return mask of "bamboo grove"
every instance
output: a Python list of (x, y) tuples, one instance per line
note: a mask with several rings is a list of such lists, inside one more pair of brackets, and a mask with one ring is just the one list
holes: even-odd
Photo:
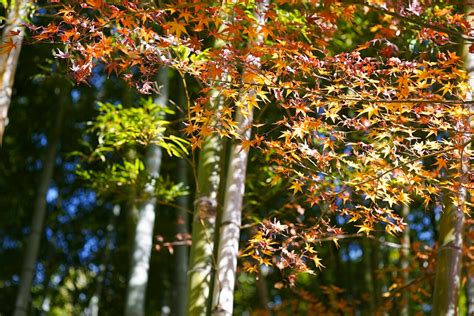
[[(121, 273), (123, 291), (110, 290), (124, 315), (232, 315), (246, 312), (255, 315), (465, 315), (474, 313), (472, 198), (473, 58), (472, 3), (452, 1), (361, 1), (307, 0), (153, 1), (58, 0), (45, 2), (6, 1), (1, 51), (3, 85), (1, 121), (6, 123), (9, 104), (22, 95), (10, 93), (25, 29), (28, 34), (24, 50), (47, 47), (53, 59), (48, 59), (45, 77), (71, 78), (73, 84), (55, 83), (59, 109), (46, 120), (54, 122), (34, 207), (30, 212), (33, 222), (16, 296), (15, 315), (26, 315), (32, 310), (30, 295), (40, 272), (36, 272), (44, 226), (54, 166), (67, 112), (79, 107), (79, 100), (89, 94), (83, 121), (76, 121), (78, 134), (64, 157), (80, 186), (91, 191), (109, 215), (99, 225), (104, 237), (103, 263), (95, 265), (95, 292), (87, 294), (88, 308), (78, 300), (69, 314), (103, 315), (115, 314), (100, 294), (117, 286), (110, 274)], [(153, 257), (174, 273), (168, 284), (152, 285)], [(11, 122), (5, 130), (4, 156), (14, 145)], [(113, 269), (119, 248), (125, 249), (119, 260), (129, 262), (120, 273)], [(170, 305), (154, 302), (150, 288), (174, 302)], [(424, 242), (416, 216), (433, 232)], [(261, 303), (245, 306), (246, 293), (256, 293)], [(159, 231), (165, 227), (175, 232), (165, 239)], [(165, 215), (164, 208), (171, 209), (173, 216)]]

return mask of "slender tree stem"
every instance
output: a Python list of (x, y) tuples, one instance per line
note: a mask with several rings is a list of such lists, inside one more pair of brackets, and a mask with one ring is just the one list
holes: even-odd
[[(125, 316), (141, 316), (145, 315), (145, 308), (146, 290), (148, 282), (149, 263), (153, 244), (153, 234), (156, 211), (155, 209), (157, 200), (155, 194), (156, 182), (159, 176), (162, 159), (162, 150), (159, 146), (152, 144), (146, 149), (145, 168), (146, 172), (151, 176), (150, 182), (146, 184), (144, 193), (147, 197), (145, 201), (141, 204), (139, 211), (138, 220), (135, 233), (131, 262), (131, 268), (130, 277), (128, 283), (125, 310)], [(158, 80), (162, 88), (159, 98), (157, 98), (156, 103), (162, 106), (167, 106), (168, 100), (168, 86), (169, 82), (168, 69), (161, 69)]]
[(31, 230), (26, 247), (22, 270), (20, 280), (20, 285), (18, 295), (16, 300), (14, 316), (27, 316), (30, 302), (30, 293), (35, 270), (35, 265), (38, 257), (40, 242), (42, 238), (43, 226), (45, 218), (47, 205), (46, 201), (46, 197), (53, 175), (56, 158), (57, 148), (60, 142), (62, 126), (66, 105), (66, 101), (69, 97), (69, 88), (62, 90), (62, 95), (57, 113), (53, 130), (49, 139), (43, 164), (44, 166), (41, 175), (34, 206)]
[[(226, 186), (224, 202), (221, 219), (217, 259), (217, 268), (213, 291), (212, 304), (212, 315), (229, 316), (233, 313), (234, 292), (239, 244), (239, 240), (241, 225), (243, 199), (245, 188), (246, 173), (249, 151), (239, 143), (233, 145), (230, 152), (229, 163), (227, 174)], [(235, 119), (238, 123), (238, 134), (242, 141), (249, 140), (251, 136), (251, 130), (253, 122), (253, 110), (252, 106), (246, 99), (246, 97), (252, 97), (253, 90), (248, 90), (241, 100), (242, 108), (238, 106)], [(265, 15), (268, 8), (268, 1), (263, 1), (257, 4), (255, 15), (259, 24), (257, 27), (257, 38), (256, 43), (250, 43), (257, 45), (263, 41), (263, 37), (261, 33), (261, 28), (265, 22)], [(259, 59), (253, 56), (249, 56), (249, 64), (255, 63), (259, 67)]]
[[(469, 173), (470, 169), (468, 156), (465, 152), (465, 148), (471, 141), (470, 136), (462, 133), (460, 138), (462, 142), (468, 144), (459, 149), (460, 162), (457, 192), (457, 194), (447, 194), (443, 204), (444, 208), (440, 221), (438, 258), (437, 262), (434, 295), (433, 296), (433, 316), (442, 315), (458, 315), (459, 311), (459, 299), (461, 283), (461, 277), (463, 236), (464, 220), (466, 209), (467, 190), (466, 187), (469, 182)], [(470, 43), (465, 43), (465, 55), (466, 53), (465, 65), (468, 75), (468, 82), (471, 88), (474, 88), (474, 54), (469, 52)], [(472, 106), (468, 106), (471, 114), (464, 118), (459, 120), (456, 126), (456, 131), (463, 132), (472, 129)], [(473, 22), (472, 12), (474, 3), (470, 1), (467, 5), (467, 18), (468, 22)], [(466, 100), (471, 101), (473, 100), (471, 93), (468, 93)]]
[(1, 45), (11, 45), (12, 49), (0, 49), (0, 146), (1, 146), (6, 125), (8, 124), (8, 110), (10, 105), (14, 80), (24, 35), (24, 31), (23, 22), (24, 24), (28, 6), (33, 2), (30, 0), (12, 0), (8, 12), (7, 20), (3, 30), (1, 41)]

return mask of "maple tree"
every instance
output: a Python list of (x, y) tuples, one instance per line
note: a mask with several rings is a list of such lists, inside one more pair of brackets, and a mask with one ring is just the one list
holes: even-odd
[[(188, 94), (185, 131), (193, 151), (200, 150), (202, 161), (208, 145), (216, 151), (199, 186), (205, 197), (218, 193), (219, 179), (209, 185), (208, 176), (220, 172), (218, 159), (222, 138), (236, 143), (235, 154), (254, 150), (267, 157), (269, 184), (286, 187), (294, 202), (286, 208), (293, 214), (302, 214), (311, 209), (317, 211), (318, 218), (307, 218), (297, 223), (275, 219), (262, 220), (256, 233), (250, 238), (244, 252), (244, 271), (258, 272), (261, 265), (273, 266), (285, 274), (289, 285), (295, 285), (297, 272), (315, 273), (327, 266), (318, 254), (318, 244), (329, 240), (336, 246), (348, 234), (346, 226), (355, 229), (354, 235), (367, 237), (381, 229), (395, 237), (407, 226), (399, 210), (418, 201), (428, 210), (437, 202), (440, 194), (446, 195), (458, 215), (469, 214), (470, 200), (458, 195), (459, 191), (472, 189), (468, 181), (471, 136), (472, 102), (467, 97), (471, 89), (462, 59), (455, 51), (462, 41), (473, 42), (471, 26), (455, 6), (449, 4), (430, 6), (430, 0), (407, 6), (401, 1), (278, 1), (270, 3), (263, 14), (264, 24), (253, 14), (264, 1), (237, 1), (224, 3), (209, 1), (175, 1), (157, 6), (137, 1), (88, 1), (56, 1), (59, 20), (44, 26), (30, 26), (36, 40), (60, 42), (65, 46), (56, 50), (55, 56), (66, 61), (75, 80), (86, 84), (96, 65), (103, 65), (108, 76), (118, 76), (144, 94), (158, 91), (155, 79), (159, 70), (167, 66), (180, 74), (184, 82), (198, 82), (199, 90)], [(369, 36), (339, 52), (332, 48), (342, 20), (349, 24), (361, 15), (370, 16)], [(200, 218), (201, 212), (197, 207), (194, 229), (206, 220), (200, 233), (194, 234), (193, 248), (199, 240), (212, 244), (215, 221), (215, 201), (201, 209), (212, 208), (212, 217)], [(333, 223), (336, 214), (344, 219), (345, 227)]]

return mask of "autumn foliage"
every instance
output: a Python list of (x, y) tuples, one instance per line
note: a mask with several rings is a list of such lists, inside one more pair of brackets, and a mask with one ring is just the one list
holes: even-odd
[[(281, 270), (316, 272), (325, 267), (316, 250), (322, 241), (338, 242), (352, 226), (358, 235), (369, 235), (380, 230), (397, 237), (406, 224), (398, 213), (403, 206), (419, 200), (428, 210), (442, 195), (447, 195), (467, 213), (471, 202), (458, 200), (456, 193), (462, 185), (472, 189), (469, 184), (460, 182), (462, 166), (472, 154), (468, 147), (472, 131), (469, 122), (472, 101), (465, 101), (470, 92), (461, 57), (456, 52), (462, 41), (472, 40), (470, 27), (453, 5), (437, 6), (426, 0), (415, 6), (406, 6), (400, 1), (308, 1), (280, 0), (272, 2), (265, 13), (266, 23), (259, 30), (264, 42), (257, 41), (255, 10), (257, 1), (170, 1), (159, 6), (150, 1), (54, 1), (58, 19), (45, 26), (30, 26), (36, 40), (62, 43), (55, 56), (64, 60), (77, 83), (86, 83), (95, 69), (102, 69), (110, 76), (119, 76), (145, 94), (159, 91), (154, 78), (160, 68), (169, 67), (178, 72), (185, 82), (197, 82), (201, 90), (189, 91), (185, 132), (193, 150), (198, 150), (204, 138), (211, 134), (238, 141), (237, 124), (234, 119), (236, 108), (246, 111), (244, 104), (256, 110), (252, 139), (242, 141), (242, 146), (262, 153), (267, 157), (269, 185), (286, 187), (297, 204), (287, 209), (301, 219), (297, 224), (277, 218), (263, 221), (243, 252), (246, 270), (256, 272), (260, 264), (274, 266)], [(369, 31), (345, 44), (345, 51), (334, 50), (334, 42), (342, 31), (349, 29), (359, 16), (366, 16)], [(206, 106), (212, 88), (226, 99), (218, 111)], [(335, 213), (343, 217), (345, 226), (334, 224)], [(310, 209), (318, 211), (318, 218), (303, 215)]]

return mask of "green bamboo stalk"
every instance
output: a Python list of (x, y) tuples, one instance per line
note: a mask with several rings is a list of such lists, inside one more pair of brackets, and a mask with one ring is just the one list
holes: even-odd
[[(216, 220), (217, 206), (217, 199), (220, 180), (220, 164), (222, 148), (222, 142), (217, 134), (212, 134), (204, 139), (199, 156), (199, 161), (197, 179), (197, 192), (194, 204), (194, 210), (192, 234), (192, 243), (188, 273), (188, 300), (187, 305), (188, 315), (192, 316), (199, 315), (207, 315), (208, 311), (208, 300), (210, 296), (210, 286), (213, 262), (214, 237)], [(210, 107), (217, 109), (221, 107), (223, 100), (216, 90), (211, 95), (211, 102)]]
[[(219, 187), (221, 182), (221, 158), (223, 151), (223, 143), (220, 137), (217, 133), (213, 133), (204, 138), (201, 149), (199, 153), (196, 183), (196, 195), (194, 201), (194, 209), (192, 227), (192, 244), (189, 256), (188, 279), (187, 284), (188, 288), (186, 300), (187, 312), (187, 316), (205, 316), (209, 314), (212, 282), (215, 264), (214, 249), (214, 242), (216, 230), (216, 223), (219, 191)], [(218, 112), (223, 108), (224, 102), (224, 98), (217, 89), (213, 89), (210, 93), (210, 101), (207, 106), (212, 110)], [(221, 40), (216, 40), (214, 44), (215, 48), (222, 47), (225, 43)], [(226, 19), (224, 6), (221, 11), (222, 20)], [(225, 82), (227, 75), (223, 73), (222, 77)]]

